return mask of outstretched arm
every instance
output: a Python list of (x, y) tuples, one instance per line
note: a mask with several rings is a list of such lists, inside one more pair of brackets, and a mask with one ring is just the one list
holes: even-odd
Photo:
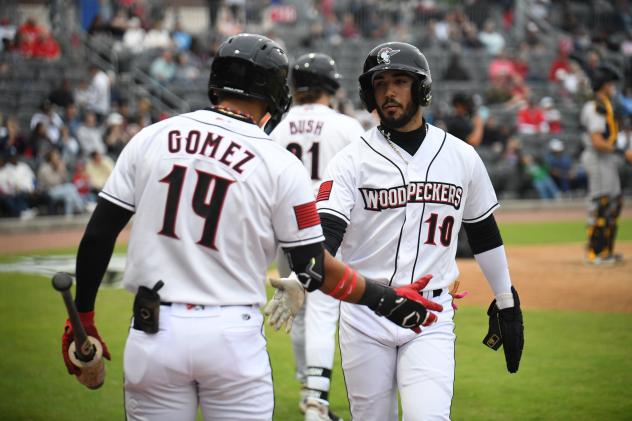
[(511, 282), (506, 255), (501, 236), (495, 218), (491, 215), (478, 223), (464, 224), (470, 245), (477, 261), (495, 295), (495, 298), (488, 309), (489, 323), (489, 331), (483, 342), (487, 346), (496, 351), (503, 344), (507, 368), (510, 373), (515, 373), (518, 369), (524, 344), (523, 321), (518, 294)]

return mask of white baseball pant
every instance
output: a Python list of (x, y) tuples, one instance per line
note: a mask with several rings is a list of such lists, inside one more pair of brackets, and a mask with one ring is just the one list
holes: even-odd
[(223, 421), (244, 420), (272, 420), (274, 402), (271, 370), (262, 328), (263, 318), (258, 308), (253, 306), (195, 306), (182, 304), (160, 307), (160, 332), (152, 335), (130, 328), (124, 354), (125, 396), (125, 408), (128, 419), (136, 421), (194, 421), (199, 405), (206, 420)]
[(383, 317), (379, 317), (366, 307), (342, 303), (339, 334), (343, 368), (353, 419), (365, 421), (398, 421), (397, 391), (400, 395), (404, 419), (408, 421), (449, 420), (454, 378), (455, 355), (454, 312), (451, 306), (452, 298), (445, 288), (439, 297), (432, 298), (432, 292), (424, 292), (425, 297), (442, 304), (444, 310), (439, 314), (437, 324), (422, 329), (422, 333), (418, 335), (411, 330), (398, 327)]

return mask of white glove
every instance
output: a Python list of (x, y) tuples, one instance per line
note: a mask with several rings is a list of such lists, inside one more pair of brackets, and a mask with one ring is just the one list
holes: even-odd
[(294, 318), (303, 304), (305, 299), (305, 290), (293, 271), (288, 278), (275, 279), (271, 277), (270, 283), (276, 290), (274, 295), (264, 308), (264, 314), (269, 315), (269, 323), (277, 332), (281, 326), (285, 325), (286, 332), (290, 332)]

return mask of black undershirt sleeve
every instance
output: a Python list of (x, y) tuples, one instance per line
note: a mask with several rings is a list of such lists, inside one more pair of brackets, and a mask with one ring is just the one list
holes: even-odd
[(481, 221), (474, 223), (464, 223), (463, 225), (467, 235), (468, 241), (474, 255), (479, 254), (493, 249), (503, 245), (503, 243), (498, 226), (492, 213), (490, 216)]
[(319, 289), (324, 281), (324, 250), (322, 242), (289, 248), (283, 248), (287, 258), (290, 268), (298, 275), (307, 272), (307, 269), (313, 258), (314, 260), (314, 266), (310, 269), (317, 274), (320, 278), (310, 282), (306, 289), (310, 292)]
[(331, 255), (335, 256), (342, 241), (348, 224), (341, 218), (327, 213), (319, 213), (325, 239), (324, 246)]
[(118, 236), (132, 216), (132, 212), (116, 205), (102, 198), (98, 198), (97, 205), (89, 221), (79, 246), (76, 264), (76, 277), (77, 281), (75, 302), (78, 312), (87, 312), (93, 310), (97, 292), (108, 265)]

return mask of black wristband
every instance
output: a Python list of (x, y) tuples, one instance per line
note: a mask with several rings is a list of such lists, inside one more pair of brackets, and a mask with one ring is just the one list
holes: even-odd
[(375, 311), (379, 305), (380, 301), (388, 291), (390, 288), (375, 281), (365, 278), (365, 289), (364, 293), (358, 302), (358, 304), (366, 305), (366, 306)]

